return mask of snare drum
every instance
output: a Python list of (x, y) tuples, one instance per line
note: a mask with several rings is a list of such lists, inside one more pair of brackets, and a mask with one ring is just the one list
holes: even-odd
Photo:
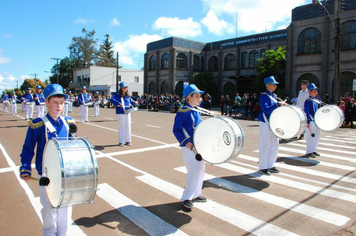
[(295, 137), (299, 137), (301, 133), (303, 133), (306, 128), (307, 124), (307, 119), (305, 114), (303, 110), (295, 106), (290, 105), (288, 106), (283, 106), (279, 107), (272, 112), (270, 117), (269, 124), (272, 132), (278, 137), (282, 139), (290, 139)]
[(92, 102), (88, 102), (83, 105), (87, 106), (92, 106), (94, 104)]
[(244, 146), (244, 133), (240, 125), (231, 118), (223, 117), (218, 116), (205, 119), (198, 125), (194, 133), (193, 140), (193, 144), (197, 151), (202, 157), (205, 161), (211, 164), (218, 164), (227, 162), (234, 158), (236, 158), (243, 148)]
[(42, 167), (43, 172), (43, 176), (48, 177), (50, 181), (49, 185), (45, 187), (45, 191), (48, 201), (53, 208), (71, 206), (77, 204), (81, 204), (92, 203), (97, 190), (98, 178), (98, 168), (94, 150), (89, 141), (84, 138), (80, 138), (73, 140), (61, 140), (53, 138), (47, 142), (44, 151)]
[(317, 111), (314, 118), (315, 120), (315, 124), (322, 130), (327, 131), (331, 131), (341, 126), (344, 120), (344, 114), (343, 112), (338, 106), (334, 105), (325, 105), (317, 110)]
[(26, 105), (33, 105), (33, 102), (25, 102)]
[(125, 114), (130, 113), (137, 111), (138, 111), (138, 107), (131, 107), (131, 108), (124, 110), (124, 112)]

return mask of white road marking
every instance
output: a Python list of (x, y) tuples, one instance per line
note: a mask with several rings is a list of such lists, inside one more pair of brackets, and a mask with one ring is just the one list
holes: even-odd
[(145, 126), (155, 128), (160, 128), (162, 127), (151, 125), (145, 124)]

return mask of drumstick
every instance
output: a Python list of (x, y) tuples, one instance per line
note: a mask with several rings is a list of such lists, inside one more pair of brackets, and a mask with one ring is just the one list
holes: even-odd
[(195, 157), (197, 161), (201, 161), (202, 159), (202, 158), (201, 154), (197, 153), (197, 152), (193, 146), (192, 151), (197, 155)]
[(309, 126), (308, 128), (310, 132), (312, 137), (315, 137), (315, 135), (311, 130)]
[(39, 181), (39, 179), (35, 177), (29, 176), (30, 181), (31, 180), (34, 180)]

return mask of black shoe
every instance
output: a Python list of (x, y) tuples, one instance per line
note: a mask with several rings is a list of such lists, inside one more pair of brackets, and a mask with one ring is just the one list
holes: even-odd
[(194, 202), (207, 202), (207, 198), (200, 196), (192, 200)]
[(315, 158), (315, 155), (313, 153), (309, 153), (304, 156), (306, 157)]
[(278, 169), (274, 167), (271, 168), (267, 170), (271, 173), (279, 173), (280, 172), (279, 169)]
[(316, 156), (320, 156), (320, 154), (316, 152), (313, 152), (313, 155)]
[(297, 139), (300, 140), (304, 138), (304, 134), (301, 134), (299, 138)]
[(259, 172), (265, 175), (271, 175), (271, 172), (267, 169), (262, 169), (260, 170), (259, 171)]
[(125, 145), (128, 146), (132, 146), (131, 142), (126, 142)]
[(121, 143), (119, 143), (119, 147), (123, 147), (125, 146)]
[(193, 208), (193, 204), (191, 200), (186, 200), (182, 202), (182, 203), (185, 208), (192, 209)]

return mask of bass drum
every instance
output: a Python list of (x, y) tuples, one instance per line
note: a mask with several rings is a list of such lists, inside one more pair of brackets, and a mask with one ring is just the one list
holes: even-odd
[(334, 105), (326, 105), (320, 108), (319, 108), (315, 114), (315, 124), (322, 130), (327, 131), (331, 131), (335, 129), (340, 127), (343, 123), (344, 119), (344, 114), (343, 112), (338, 106)]
[(278, 137), (282, 139), (290, 139), (295, 137), (299, 137), (301, 133), (303, 133), (307, 125), (307, 121), (306, 116), (303, 110), (298, 107), (289, 105), (291, 106), (283, 106), (279, 107), (272, 112), (270, 118), (269, 123), (271, 131)]
[(205, 161), (211, 164), (219, 164), (227, 162), (234, 158), (236, 158), (243, 148), (244, 146), (244, 133), (240, 125), (231, 118), (221, 117), (212, 117), (204, 120), (198, 125), (194, 133), (193, 140), (193, 144), (197, 151), (202, 157)]
[(86, 138), (80, 138), (73, 140), (61, 140), (53, 138), (47, 142), (44, 152), (42, 167), (44, 177), (48, 177), (50, 181), (49, 185), (45, 187), (45, 191), (48, 201), (53, 208), (64, 207), (79, 204), (92, 203), (97, 190), (98, 180), (98, 168), (94, 150), (92, 146)]

